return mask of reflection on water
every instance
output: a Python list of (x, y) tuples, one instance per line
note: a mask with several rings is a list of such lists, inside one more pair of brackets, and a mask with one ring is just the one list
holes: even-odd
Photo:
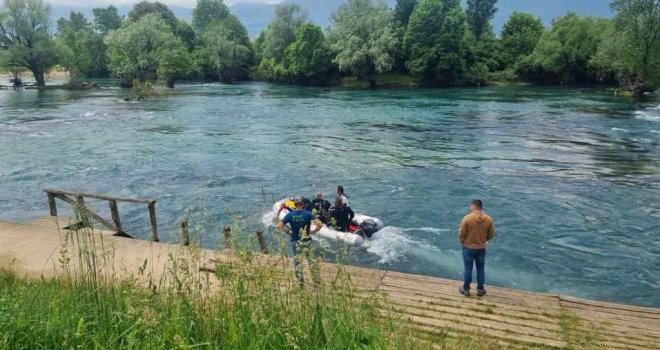
[[(48, 91), (0, 92), (0, 219), (21, 220), (48, 213), (42, 188), (51, 187), (157, 199), (161, 229), (176, 238), (176, 222), (186, 207), (204, 202), (210, 234), (203, 241), (211, 248), (218, 242), (217, 230), (229, 220), (229, 213), (241, 215), (250, 225), (259, 226), (272, 201), (291, 194), (310, 195), (319, 188), (330, 195), (335, 184), (345, 185), (356, 210), (383, 218), (389, 227), (365, 246), (353, 249), (350, 262), (361, 265), (460, 279), (461, 263), (455, 232), (471, 198), (483, 197), (488, 212), (495, 218), (499, 234), (489, 250), (489, 283), (519, 288), (660, 307), (658, 270), (660, 266), (660, 163), (660, 100), (638, 104), (595, 89), (531, 88), (510, 87), (434, 90), (352, 90), (288, 87), (264, 84), (226, 85), (202, 84), (179, 87), (171, 96), (142, 103), (122, 103), (120, 90), (110, 89), (88, 92)], [(124, 224), (131, 233), (148, 236), (147, 217), (142, 207), (127, 205), (121, 208)], [(100, 202), (98, 211), (108, 211)]]

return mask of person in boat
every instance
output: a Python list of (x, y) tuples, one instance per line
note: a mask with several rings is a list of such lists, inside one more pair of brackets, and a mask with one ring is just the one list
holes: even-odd
[(344, 191), (344, 187), (340, 185), (341, 186), (337, 186), (337, 194), (338, 198), (341, 198), (343, 204), (350, 207), (350, 204), (347, 196)]
[(494, 224), (492, 218), (483, 212), (483, 204), (481, 200), (476, 199), (471, 202), (471, 213), (465, 216), (460, 224), (459, 233), (459, 239), (462, 246), (462, 252), (464, 264), (464, 284), (459, 289), (459, 293), (469, 297), (470, 293), (470, 285), (472, 281), (472, 276), (473, 266), (476, 265), (477, 275), (477, 296), (482, 296), (486, 294), (485, 285), (485, 271), (486, 249), (488, 242), (495, 237), (496, 233)]
[(331, 217), (330, 221), (333, 227), (338, 230), (344, 232), (348, 232), (350, 224), (353, 220), (355, 215), (353, 211), (349, 206), (345, 204), (341, 197), (337, 197), (335, 200), (334, 205), (330, 210)]
[(325, 223), (328, 219), (328, 216), (331, 205), (331, 203), (323, 198), (322, 192), (317, 192), (314, 200), (311, 201), (311, 210), (314, 215), (320, 220)]
[[(305, 204), (301, 197), (294, 198), (295, 209), (289, 211), (281, 221), (277, 224), (277, 228), (282, 232), (288, 233), (291, 237), (291, 245), (294, 258), (294, 267), (297, 280), (302, 284), (304, 283), (303, 274), (301, 266), (303, 257), (307, 258), (312, 272), (316, 271), (314, 258), (312, 252), (311, 246), (312, 240), (311, 235), (316, 234), (322, 227), (322, 223), (310, 212), (304, 209)], [(315, 224), (315, 230), (311, 231), (312, 224)], [(316, 282), (319, 277), (314, 274)], [(290, 228), (285, 225), (290, 225)]]

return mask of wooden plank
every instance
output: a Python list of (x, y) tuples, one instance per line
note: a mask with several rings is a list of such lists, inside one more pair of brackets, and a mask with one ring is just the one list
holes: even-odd
[(123, 233), (123, 231), (120, 219), (117, 201), (115, 200), (110, 200), (109, 203), (110, 210), (111, 212), (111, 216), (115, 226), (117, 232), (119, 233)]
[(148, 204), (148, 208), (149, 212), (151, 229), (151, 240), (154, 242), (159, 242), (156, 214), (155, 206), (156, 202), (152, 200), (152, 202)]
[[(90, 216), (99, 222), (113, 231), (117, 231), (116, 227), (112, 224), (98, 215), (87, 208), (83, 205), (83, 207), (79, 209), (81, 210), (85, 213), (82, 213)], [(79, 206), (79, 204), (65, 195), (58, 194), (54, 194), (56, 198), (57, 198), (66, 202), (74, 206)]]
[(55, 197), (52, 193), (47, 193), (49, 205), (50, 215), (54, 217), (57, 217), (57, 208), (56, 204)]
[(51, 189), (45, 189), (44, 191), (51, 194), (77, 197), (82, 196), (82, 197), (98, 199), (105, 200), (113, 200), (121, 202), (127, 202), (141, 204), (151, 204), (157, 202), (154, 200), (142, 199), (126, 198), (103, 195), (91, 193), (66, 191)]

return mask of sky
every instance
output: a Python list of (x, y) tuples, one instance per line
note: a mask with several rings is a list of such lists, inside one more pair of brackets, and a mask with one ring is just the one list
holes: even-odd
[[(47, 2), (54, 6), (70, 6), (93, 7), (113, 5), (117, 6), (133, 4), (139, 1), (137, 0), (47, 0)], [(159, 1), (171, 6), (176, 6), (189, 8), (193, 8), (198, 0), (161, 0)], [(226, 4), (230, 5), (237, 2), (243, 2), (276, 3), (282, 2), (282, 0), (225, 0)]]

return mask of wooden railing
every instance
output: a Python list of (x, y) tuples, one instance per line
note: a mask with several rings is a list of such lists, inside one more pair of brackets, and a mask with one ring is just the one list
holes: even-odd
[[(56, 199), (61, 200), (73, 206), (79, 210), (83, 216), (88, 217), (97, 221), (104, 226), (120, 235), (130, 236), (123, 231), (118, 208), (118, 202), (123, 202), (141, 204), (145, 204), (148, 206), (151, 228), (151, 240), (155, 242), (159, 242), (156, 217), (155, 200), (136, 199), (115, 197), (89, 193), (63, 191), (52, 189), (44, 189), (48, 196), (50, 212), (50, 216), (57, 216), (57, 210)], [(85, 198), (105, 200), (108, 201), (112, 219), (112, 223), (90, 210), (85, 204)]]

